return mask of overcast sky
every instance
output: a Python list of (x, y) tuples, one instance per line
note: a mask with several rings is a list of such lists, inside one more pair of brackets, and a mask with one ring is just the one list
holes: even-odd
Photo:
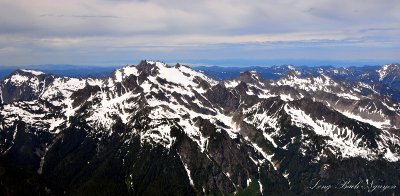
[(314, 62), (355, 62), (388, 63), (400, 61), (400, 4), (399, 0), (271, 0), (251, 0), (247, 1), (231, 0), (168, 0), (160, 1), (138, 0), (0, 0), (0, 65), (64, 64), (99, 65), (134, 64), (140, 59), (146, 59), (200, 63), (225, 61), (238, 59), (269, 63), (299, 60)]

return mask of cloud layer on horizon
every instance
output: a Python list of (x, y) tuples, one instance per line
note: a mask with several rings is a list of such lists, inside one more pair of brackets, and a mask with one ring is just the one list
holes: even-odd
[(235, 58), (252, 59), (330, 59), (353, 60), (357, 59), (372, 60), (400, 60), (400, 4), (395, 0), (367, 0), (363, 1), (349, 0), (316, 0), (298, 1), (290, 0), (274, 1), (256, 0), (250, 1), (228, 0), (215, 1), (209, 0), (202, 1), (120, 0), (87, 0), (83, 1), (73, 0), (66, 1), (56, 0), (6, 0), (0, 2), (0, 65), (61, 63), (78, 64), (103, 64), (130, 63), (134, 60), (146, 58), (167, 59), (231, 59)]

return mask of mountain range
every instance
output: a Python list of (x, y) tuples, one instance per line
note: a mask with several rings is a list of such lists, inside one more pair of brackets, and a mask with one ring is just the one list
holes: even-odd
[[(0, 194), (5, 195), (284, 195), (355, 195), (378, 194), (394, 195), (400, 191), (400, 106), (400, 64), (390, 64), (379, 66), (342, 68), (334, 67), (311, 67), (281, 66), (248, 68), (227, 76), (225, 68), (203, 67), (192, 68), (181, 64), (171, 66), (162, 62), (145, 60), (137, 64), (117, 69), (108, 76), (78, 78), (52, 75), (39, 71), (23, 69), (16, 70), (0, 82)], [(362, 188), (350, 186), (353, 182)], [(339, 186), (347, 182), (348, 186)]]

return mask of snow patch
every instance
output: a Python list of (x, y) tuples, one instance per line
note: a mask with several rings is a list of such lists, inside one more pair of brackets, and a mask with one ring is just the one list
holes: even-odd
[(348, 111), (342, 111), (341, 113), (347, 117), (355, 120), (369, 124), (377, 128), (382, 129), (384, 130), (389, 128), (392, 127), (390, 120), (388, 119), (385, 121), (375, 121), (368, 119), (355, 115)]
[(377, 70), (377, 71), (379, 75), (379, 80), (381, 81), (385, 78), (389, 71), (388, 69), (390, 65), (388, 64), (384, 64), (386, 65), (383, 65), (381, 69)]
[(33, 70), (21, 69), (21, 71), (33, 74), (37, 76), (39, 75), (46, 74), (44, 72), (38, 71)]
[(347, 93), (337, 93), (336, 95), (340, 97), (342, 97), (346, 99), (356, 100), (360, 100), (360, 98), (354, 95)]
[(235, 88), (239, 83), (237, 81), (233, 80), (234, 81), (228, 81), (224, 82), (225, 87), (228, 88)]
[(10, 80), (11, 84), (12, 84), (16, 86), (20, 86), (24, 83), (30, 80), (29, 79), (27, 76), (23, 76), (18, 74), (15, 74), (11, 76)]

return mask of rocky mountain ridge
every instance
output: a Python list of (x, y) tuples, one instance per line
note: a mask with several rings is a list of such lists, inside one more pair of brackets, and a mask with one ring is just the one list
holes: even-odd
[[(345, 80), (338, 80), (323, 72), (316, 76), (308, 75), (292, 67), (279, 80), (265, 80), (256, 72), (244, 72), (236, 79), (220, 81), (211, 78), (184, 65), (169, 66), (161, 62), (143, 61), (135, 66), (127, 66), (116, 70), (107, 78), (77, 78), (59, 77), (32, 70), (16, 70), (0, 84), (0, 173), (2, 177), (0, 191), (11, 195), (34, 190), (37, 194), (144, 195), (253, 194), (257, 195), (282, 194), (320, 194), (324, 191), (309, 189), (314, 179), (322, 179), (332, 183), (338, 179), (363, 180), (375, 178), (380, 183), (399, 184), (400, 179), (391, 175), (399, 171), (400, 145), (400, 111), (397, 101), (385, 92), (378, 91), (368, 83)], [(395, 81), (397, 76), (391, 72), (392, 66), (382, 66), (378, 81)], [(367, 190), (334, 190), (329, 194), (364, 194)], [(15, 177), (20, 178), (26, 189), (15, 189)], [(397, 190), (384, 190), (388, 193), (393, 193)]]

